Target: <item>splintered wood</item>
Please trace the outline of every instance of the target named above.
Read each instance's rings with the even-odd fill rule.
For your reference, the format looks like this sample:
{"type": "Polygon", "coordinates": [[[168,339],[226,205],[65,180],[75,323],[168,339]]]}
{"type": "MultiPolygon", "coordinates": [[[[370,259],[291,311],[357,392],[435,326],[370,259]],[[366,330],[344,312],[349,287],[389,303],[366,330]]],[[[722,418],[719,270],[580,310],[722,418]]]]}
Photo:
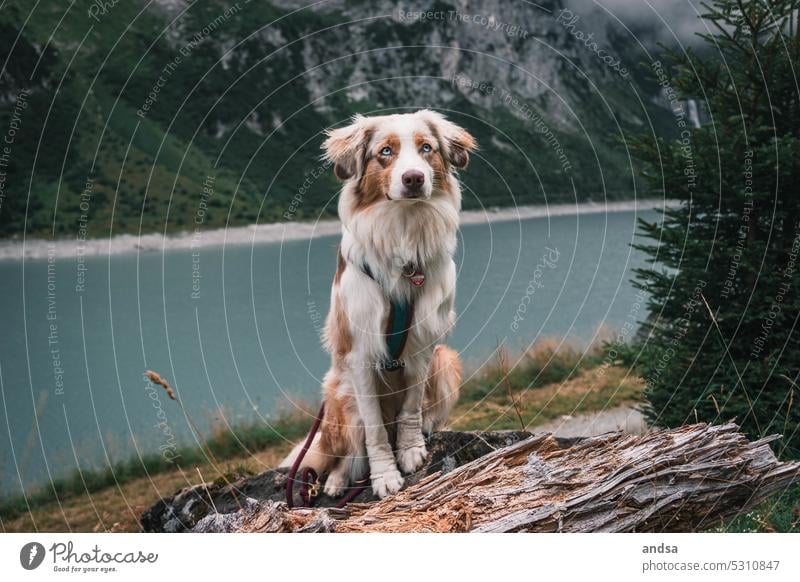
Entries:
{"type": "Polygon", "coordinates": [[[639,436],[615,434],[589,438],[569,448],[560,448],[551,435],[537,436],[485,455],[446,474],[435,474],[394,496],[372,504],[352,504],[344,511],[323,509],[290,511],[277,504],[244,523],[242,531],[423,532],[577,532],[698,531],[717,525],[725,518],[747,510],[772,494],[800,481],[800,464],[778,462],[768,443],[779,437],[771,437],[750,443],[733,424],[711,426],[696,424],[639,436]]]}

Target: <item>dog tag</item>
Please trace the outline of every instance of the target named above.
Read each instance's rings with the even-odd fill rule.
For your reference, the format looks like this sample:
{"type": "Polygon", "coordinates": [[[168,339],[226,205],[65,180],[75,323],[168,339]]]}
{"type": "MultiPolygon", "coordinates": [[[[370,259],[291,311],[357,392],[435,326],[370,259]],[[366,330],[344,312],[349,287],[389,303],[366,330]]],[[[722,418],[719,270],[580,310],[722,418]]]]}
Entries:
{"type": "Polygon", "coordinates": [[[425,279],[425,275],[420,271],[416,270],[411,262],[410,262],[403,266],[402,272],[402,276],[408,279],[415,286],[420,286],[424,285],[425,279]]]}
{"type": "Polygon", "coordinates": [[[409,279],[412,284],[416,286],[420,286],[424,285],[425,279],[425,275],[422,273],[416,272],[410,276],[409,279]]]}

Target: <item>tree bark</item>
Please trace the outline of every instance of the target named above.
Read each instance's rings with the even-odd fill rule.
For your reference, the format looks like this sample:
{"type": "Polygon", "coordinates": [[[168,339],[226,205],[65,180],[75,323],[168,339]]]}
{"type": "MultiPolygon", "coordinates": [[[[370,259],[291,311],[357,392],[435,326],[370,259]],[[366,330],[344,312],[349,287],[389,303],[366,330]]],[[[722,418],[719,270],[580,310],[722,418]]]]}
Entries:
{"type": "Polygon", "coordinates": [[[612,434],[589,438],[565,449],[550,435],[539,435],[496,450],[445,473],[440,472],[427,477],[390,498],[370,504],[351,504],[342,511],[329,508],[289,510],[283,502],[249,500],[247,506],[238,513],[233,527],[225,526],[223,516],[210,515],[196,525],[195,531],[233,531],[256,532],[299,531],[352,532],[623,532],[702,531],[722,523],[726,518],[745,512],[769,496],[800,481],[800,463],[778,462],[769,445],[777,436],[749,442],[734,424],[716,425],[695,424],[668,430],[658,430],[643,436],[612,434]]]}

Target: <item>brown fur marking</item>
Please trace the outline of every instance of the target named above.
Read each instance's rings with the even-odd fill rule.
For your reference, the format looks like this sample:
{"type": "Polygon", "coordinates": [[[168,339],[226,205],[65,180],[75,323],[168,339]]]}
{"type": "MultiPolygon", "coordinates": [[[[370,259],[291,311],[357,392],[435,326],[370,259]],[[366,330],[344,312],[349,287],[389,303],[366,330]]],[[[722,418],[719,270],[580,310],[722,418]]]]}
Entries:
{"type": "Polygon", "coordinates": [[[320,446],[323,453],[330,456],[328,463],[334,463],[337,457],[347,456],[350,452],[348,433],[348,423],[346,411],[348,396],[337,394],[340,382],[339,377],[333,377],[324,387],[325,415],[321,427],[320,446]]]}
{"type": "Polygon", "coordinates": [[[341,247],[337,251],[337,269],[335,273],[334,280],[334,285],[338,285],[345,270],[347,265],[345,261],[341,252],[341,247]]]}
{"type": "Polygon", "coordinates": [[[447,164],[450,164],[459,169],[463,169],[467,167],[469,160],[469,152],[474,151],[477,146],[475,139],[470,133],[463,129],[458,127],[457,134],[443,138],[436,123],[431,121],[426,121],[426,124],[440,145],[442,150],[446,150],[449,154],[444,159],[447,164]]]}
{"type": "Polygon", "coordinates": [[[400,139],[392,135],[375,145],[372,152],[367,158],[365,169],[358,186],[358,194],[354,211],[363,210],[388,197],[391,177],[392,166],[400,150],[400,139]],[[392,149],[392,153],[389,157],[380,155],[380,151],[387,146],[392,149]]]}
{"type": "Polygon", "coordinates": [[[334,173],[337,178],[343,181],[353,177],[363,165],[367,145],[375,129],[365,126],[363,122],[329,131],[328,138],[323,145],[326,152],[326,157],[334,163],[334,173]]]}
{"type": "Polygon", "coordinates": [[[352,336],[349,327],[349,322],[337,292],[332,307],[333,313],[333,317],[328,328],[329,340],[334,356],[340,358],[346,356],[352,349],[352,336]]]}
{"type": "Polygon", "coordinates": [[[451,192],[448,169],[441,152],[441,147],[436,133],[432,131],[433,135],[429,136],[420,133],[416,133],[414,137],[415,143],[421,155],[427,162],[431,166],[433,174],[433,188],[447,192],[451,192]],[[425,153],[421,151],[422,146],[426,143],[430,144],[433,148],[431,152],[425,153]]]}

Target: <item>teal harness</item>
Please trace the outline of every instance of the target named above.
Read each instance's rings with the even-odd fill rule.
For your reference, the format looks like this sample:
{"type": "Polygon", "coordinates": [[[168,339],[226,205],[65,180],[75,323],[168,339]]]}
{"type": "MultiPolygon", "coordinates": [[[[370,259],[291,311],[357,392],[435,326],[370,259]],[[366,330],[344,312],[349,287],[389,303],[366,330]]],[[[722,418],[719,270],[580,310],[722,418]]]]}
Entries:
{"type": "MultiPolygon", "coordinates": [[[[390,298],[390,308],[385,335],[389,358],[381,364],[381,369],[387,371],[395,371],[405,366],[401,358],[410,330],[414,312],[414,302],[400,301],[390,298]]],[[[361,270],[373,281],[377,282],[368,264],[364,263],[361,270]]]]}

